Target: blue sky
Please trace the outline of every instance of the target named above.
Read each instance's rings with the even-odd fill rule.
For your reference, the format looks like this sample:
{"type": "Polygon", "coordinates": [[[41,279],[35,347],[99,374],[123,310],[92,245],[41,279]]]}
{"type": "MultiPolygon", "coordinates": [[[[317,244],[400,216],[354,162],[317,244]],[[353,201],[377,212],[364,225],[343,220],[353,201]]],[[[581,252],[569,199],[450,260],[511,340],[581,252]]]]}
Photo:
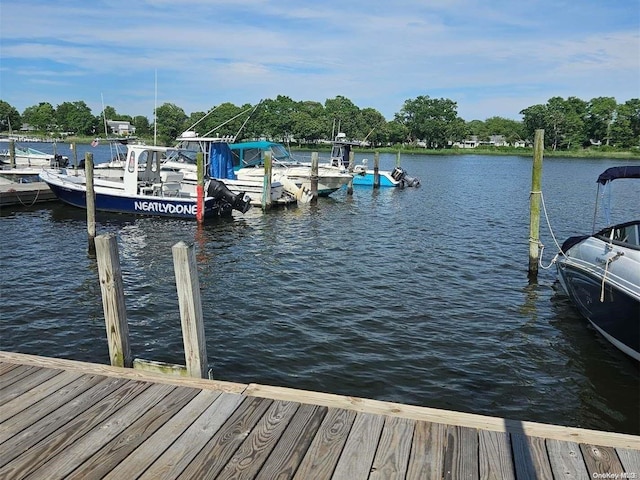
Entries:
{"type": "Polygon", "coordinates": [[[285,95],[296,101],[309,100],[321,102],[339,95],[349,98],[359,108],[375,108],[390,121],[406,100],[423,95],[456,101],[459,116],[468,121],[498,116],[519,120],[522,109],[556,96],[586,99],[603,96],[615,97],[618,102],[640,97],[640,0],[387,0],[233,0],[225,1],[211,0],[2,0],[0,4],[0,98],[21,111],[44,100],[56,106],[65,101],[84,101],[98,116],[103,102],[123,114],[153,116],[154,105],[173,103],[188,113],[208,110],[219,103],[256,104],[262,99],[285,95]]]}

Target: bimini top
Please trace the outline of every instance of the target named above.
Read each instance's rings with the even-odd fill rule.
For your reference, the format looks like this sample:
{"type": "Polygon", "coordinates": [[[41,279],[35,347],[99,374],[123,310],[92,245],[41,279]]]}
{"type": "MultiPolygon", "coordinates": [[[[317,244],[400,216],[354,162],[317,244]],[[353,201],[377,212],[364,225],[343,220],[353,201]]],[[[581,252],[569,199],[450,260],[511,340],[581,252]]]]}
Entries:
{"type": "Polygon", "coordinates": [[[612,181],[616,179],[627,178],[640,178],[640,166],[622,166],[618,167],[611,167],[606,170],[598,177],[597,182],[604,185],[608,182],[612,181]]]}

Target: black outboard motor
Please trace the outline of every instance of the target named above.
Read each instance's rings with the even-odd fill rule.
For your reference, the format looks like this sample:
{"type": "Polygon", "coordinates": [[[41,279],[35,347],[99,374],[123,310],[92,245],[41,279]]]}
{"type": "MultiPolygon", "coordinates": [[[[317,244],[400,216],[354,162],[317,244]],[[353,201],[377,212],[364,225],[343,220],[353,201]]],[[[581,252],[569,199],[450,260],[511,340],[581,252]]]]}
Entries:
{"type": "Polygon", "coordinates": [[[55,154],[53,158],[50,161],[50,167],[53,168],[63,168],[68,166],[69,162],[68,158],[64,158],[63,156],[59,154],[55,154]]]}
{"type": "Polygon", "coordinates": [[[407,175],[406,171],[400,167],[396,166],[392,172],[391,175],[393,179],[399,182],[401,187],[416,187],[420,185],[420,181],[418,178],[407,175]]]}
{"type": "Polygon", "coordinates": [[[239,211],[245,213],[251,208],[250,201],[246,199],[244,193],[237,194],[237,195],[230,191],[224,183],[218,180],[212,178],[207,181],[206,192],[207,196],[216,198],[220,201],[228,204],[231,208],[239,211]]]}

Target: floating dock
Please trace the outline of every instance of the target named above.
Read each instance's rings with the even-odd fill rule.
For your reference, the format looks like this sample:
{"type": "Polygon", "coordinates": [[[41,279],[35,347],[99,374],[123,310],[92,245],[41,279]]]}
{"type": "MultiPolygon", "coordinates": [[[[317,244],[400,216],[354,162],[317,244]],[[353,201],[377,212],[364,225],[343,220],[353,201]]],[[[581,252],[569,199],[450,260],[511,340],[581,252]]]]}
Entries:
{"type": "Polygon", "coordinates": [[[273,478],[317,479],[421,479],[640,478],[640,436],[541,424],[285,388],[167,376],[131,369],[5,352],[0,352],[0,478],[129,479],[273,478]]]}
{"type": "Polygon", "coordinates": [[[9,206],[31,206],[37,203],[56,201],[58,200],[54,193],[53,193],[45,182],[32,182],[28,183],[0,183],[0,207],[3,208],[9,206]]]}

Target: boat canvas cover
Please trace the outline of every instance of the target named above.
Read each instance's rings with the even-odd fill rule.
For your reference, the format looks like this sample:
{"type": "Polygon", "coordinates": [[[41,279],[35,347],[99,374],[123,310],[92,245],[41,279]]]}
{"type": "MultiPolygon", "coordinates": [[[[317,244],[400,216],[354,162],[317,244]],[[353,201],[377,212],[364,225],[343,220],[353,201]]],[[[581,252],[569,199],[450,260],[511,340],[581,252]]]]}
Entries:
{"type": "Polygon", "coordinates": [[[616,179],[627,178],[640,178],[640,166],[619,166],[617,167],[611,167],[606,170],[598,177],[597,182],[603,185],[607,183],[616,179]]]}
{"type": "Polygon", "coordinates": [[[214,142],[210,144],[209,161],[209,175],[211,178],[224,179],[235,179],[237,178],[234,172],[232,154],[228,144],[224,142],[214,142]]]}

